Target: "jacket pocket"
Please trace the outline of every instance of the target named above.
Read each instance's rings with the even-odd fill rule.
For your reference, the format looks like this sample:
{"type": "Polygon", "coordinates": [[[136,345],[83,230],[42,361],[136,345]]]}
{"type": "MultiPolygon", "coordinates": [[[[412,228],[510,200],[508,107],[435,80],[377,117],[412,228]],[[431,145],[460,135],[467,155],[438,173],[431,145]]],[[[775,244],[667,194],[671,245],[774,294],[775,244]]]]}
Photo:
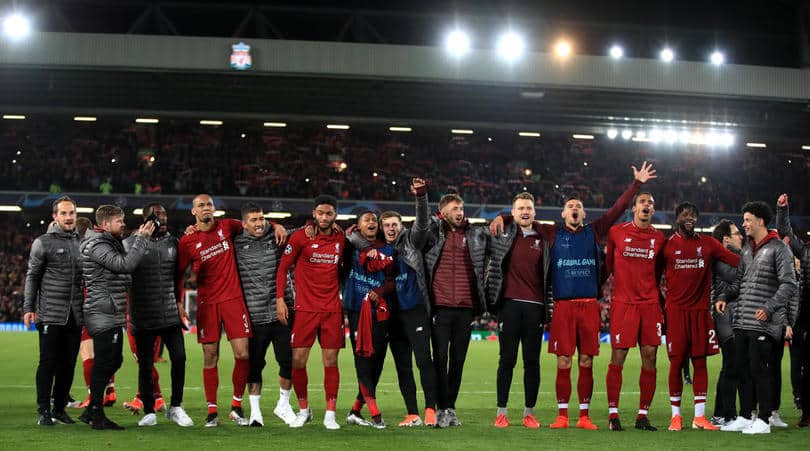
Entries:
{"type": "Polygon", "coordinates": [[[115,314],[119,312],[119,310],[116,306],[112,295],[108,294],[99,301],[99,312],[107,314],[115,314]]]}

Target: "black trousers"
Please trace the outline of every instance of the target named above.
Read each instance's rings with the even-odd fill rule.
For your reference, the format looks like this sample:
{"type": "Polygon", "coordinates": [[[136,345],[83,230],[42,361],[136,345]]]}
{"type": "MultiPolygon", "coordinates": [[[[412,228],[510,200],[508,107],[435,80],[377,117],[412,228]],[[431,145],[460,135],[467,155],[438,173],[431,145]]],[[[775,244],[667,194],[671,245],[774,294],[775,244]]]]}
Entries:
{"type": "MultiPolygon", "coordinates": [[[[106,386],[110,378],[121,366],[123,360],[122,353],[122,347],[126,332],[122,327],[115,327],[96,334],[92,337],[94,349],[94,361],[91,375],[90,386],[90,406],[99,409],[103,409],[103,400],[106,386]]],[[[146,351],[153,354],[154,350],[152,346],[146,351]]]]}
{"type": "Polygon", "coordinates": [[[154,388],[153,371],[156,340],[159,336],[168,351],[171,362],[171,379],[172,389],[170,406],[181,406],[183,399],[185,376],[186,352],[181,328],[179,325],[162,329],[152,330],[146,330],[136,329],[134,335],[136,343],[138,362],[139,390],[145,413],[154,413],[154,388]]]}
{"type": "Polygon", "coordinates": [[[425,399],[425,408],[436,408],[436,370],[431,356],[430,343],[431,330],[430,319],[424,306],[420,305],[413,309],[402,311],[395,311],[390,321],[389,328],[389,341],[397,372],[399,387],[404,400],[408,414],[419,415],[416,398],[416,387],[413,375],[413,362],[415,358],[425,399]]]}
{"type": "MultiPolygon", "coordinates": [[[[356,352],[356,337],[360,311],[348,311],[350,334],[350,339],[353,352],[358,383],[366,388],[371,396],[376,397],[376,390],[383,368],[388,345],[388,321],[380,322],[376,321],[376,313],[373,313],[372,324],[372,342],[374,350],[374,354],[370,357],[365,357],[359,356],[356,352]]],[[[362,391],[359,389],[356,399],[361,402],[365,402],[362,391]]]]}
{"type": "Polygon", "coordinates": [[[775,346],[773,357],[773,395],[772,399],[773,401],[772,410],[779,410],[781,406],[781,398],[783,381],[782,380],[782,361],[784,357],[785,348],[784,341],[780,340],[775,346]]]}
{"type": "Polygon", "coordinates": [[[544,314],[544,308],[543,304],[516,301],[512,300],[505,300],[498,314],[500,355],[497,373],[497,406],[503,409],[507,406],[514,368],[517,362],[518,346],[522,346],[524,370],[525,407],[533,408],[536,404],[540,383],[540,355],[542,343],[542,333],[544,314]]]}
{"type": "Polygon", "coordinates": [[[455,408],[455,404],[458,396],[462,379],[463,369],[469,345],[472,328],[473,310],[468,308],[447,308],[437,307],[433,314],[432,340],[434,361],[437,380],[437,405],[439,409],[455,408]]]}
{"type": "Polygon", "coordinates": [[[806,335],[803,329],[798,327],[794,327],[794,336],[790,343],[790,376],[792,388],[793,399],[802,398],[801,389],[802,371],[805,366],[804,355],[804,349],[806,346],[806,335]]]}
{"type": "Polygon", "coordinates": [[[740,376],[740,415],[746,418],[750,418],[753,411],[758,406],[758,417],[767,423],[775,404],[773,386],[775,382],[774,365],[778,346],[775,340],[765,333],[745,330],[735,330],[736,355],[740,356],[739,362],[740,376]]]}
{"type": "Polygon", "coordinates": [[[69,391],[73,380],[75,367],[81,336],[81,328],[76,324],[71,311],[69,322],[66,326],[37,324],[39,343],[39,361],[36,374],[37,404],[39,412],[51,412],[51,397],[53,394],[54,411],[63,411],[68,401],[69,391]]]}
{"type": "Polygon", "coordinates": [[[717,379],[714,415],[716,417],[722,417],[726,419],[734,419],[737,414],[736,403],[739,384],[738,378],[739,372],[732,369],[732,366],[739,365],[736,354],[736,347],[734,338],[733,337],[720,344],[722,356],[722,365],[717,379]]]}
{"type": "Polygon", "coordinates": [[[810,343],[807,342],[810,341],[810,330],[802,329],[798,331],[794,331],[794,337],[797,333],[802,335],[802,343],[800,355],[801,359],[801,371],[799,385],[799,394],[801,401],[802,417],[810,417],[810,343]]]}
{"type": "Polygon", "coordinates": [[[279,367],[278,376],[285,379],[291,379],[291,337],[290,327],[282,324],[277,321],[269,324],[253,324],[253,334],[249,341],[249,362],[250,368],[248,378],[248,383],[255,383],[262,384],[263,380],[262,373],[266,365],[266,354],[269,347],[272,343],[274,352],[275,359],[279,367]]]}

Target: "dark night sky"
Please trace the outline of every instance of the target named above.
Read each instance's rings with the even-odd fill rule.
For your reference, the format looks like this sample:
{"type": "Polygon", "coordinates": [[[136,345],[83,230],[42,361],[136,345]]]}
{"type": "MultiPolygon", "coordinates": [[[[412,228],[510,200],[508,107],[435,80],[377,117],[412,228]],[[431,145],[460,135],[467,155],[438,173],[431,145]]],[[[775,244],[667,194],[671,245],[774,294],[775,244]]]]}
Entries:
{"type": "MultiPolygon", "coordinates": [[[[663,45],[668,44],[676,51],[678,59],[701,61],[716,47],[724,50],[730,63],[794,67],[810,66],[810,0],[731,1],[583,0],[521,1],[431,1],[419,0],[403,2],[381,1],[285,1],[279,2],[225,1],[65,0],[16,0],[17,4],[33,15],[36,29],[50,31],[161,34],[380,43],[412,45],[441,45],[443,34],[457,22],[473,36],[473,47],[489,48],[502,30],[509,26],[525,35],[530,50],[546,52],[557,38],[565,36],[574,43],[577,53],[603,55],[612,42],[620,42],[630,57],[654,58],[663,45]]],[[[0,12],[9,11],[13,1],[0,0],[0,12]]]]}

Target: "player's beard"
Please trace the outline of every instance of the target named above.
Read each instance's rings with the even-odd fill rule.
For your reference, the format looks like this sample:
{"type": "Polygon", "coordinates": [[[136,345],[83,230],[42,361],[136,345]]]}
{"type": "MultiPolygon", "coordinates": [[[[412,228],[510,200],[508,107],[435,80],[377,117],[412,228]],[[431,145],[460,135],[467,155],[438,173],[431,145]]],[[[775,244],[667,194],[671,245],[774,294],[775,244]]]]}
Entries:
{"type": "Polygon", "coordinates": [[[318,223],[318,229],[319,233],[325,234],[329,234],[331,231],[333,227],[334,223],[334,221],[332,221],[323,226],[322,227],[320,223],[318,223]]]}
{"type": "Polygon", "coordinates": [[[694,224],[691,230],[686,227],[685,224],[678,224],[677,227],[680,234],[686,236],[691,237],[695,235],[695,231],[694,224]]]}
{"type": "Polygon", "coordinates": [[[212,216],[204,216],[201,218],[201,222],[206,223],[206,224],[212,222],[213,218],[212,216]]]}

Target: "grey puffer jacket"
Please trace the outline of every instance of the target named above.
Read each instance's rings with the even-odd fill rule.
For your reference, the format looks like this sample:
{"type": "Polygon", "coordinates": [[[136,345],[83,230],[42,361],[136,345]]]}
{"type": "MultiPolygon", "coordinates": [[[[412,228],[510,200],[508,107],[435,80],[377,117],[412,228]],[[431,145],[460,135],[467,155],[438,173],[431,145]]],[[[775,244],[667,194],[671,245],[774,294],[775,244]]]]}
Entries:
{"type": "MultiPolygon", "coordinates": [[[[732,325],[736,303],[732,302],[727,304],[725,312],[721,314],[713,307],[720,294],[727,292],[729,287],[735,280],[737,273],[737,268],[719,260],[714,263],[712,275],[712,287],[711,294],[712,314],[715,324],[715,328],[719,342],[723,343],[734,337],[732,325]]],[[[727,246],[728,250],[738,255],[741,252],[727,246]]]]}
{"type": "Polygon", "coordinates": [[[90,336],[118,327],[124,327],[126,323],[127,292],[131,285],[131,274],[136,268],[145,254],[148,238],[141,236],[136,236],[129,253],[125,252],[122,242],[109,233],[99,229],[87,230],[85,238],[80,244],[82,273],[87,291],[83,306],[84,321],[90,336]]]}
{"type": "MultiPolygon", "coordinates": [[[[424,255],[426,270],[425,276],[431,302],[434,302],[434,293],[433,286],[436,281],[434,277],[443,249],[446,240],[445,221],[436,216],[430,216],[426,230],[411,230],[413,243],[424,243],[422,248],[424,255]]],[[[487,298],[484,286],[487,255],[490,237],[488,227],[474,226],[466,224],[465,234],[467,247],[475,276],[475,294],[479,303],[474,309],[478,313],[486,312],[487,298]]],[[[422,219],[417,215],[417,222],[422,219]]],[[[417,209],[417,214],[421,213],[417,209]]]]}
{"type": "Polygon", "coordinates": [[[771,232],[760,247],[754,252],[753,244],[749,241],[744,245],[735,281],[729,286],[725,294],[721,295],[721,299],[731,300],[736,303],[732,325],[734,330],[746,330],[766,333],[775,340],[782,340],[785,326],[793,326],[798,312],[798,302],[795,295],[797,288],[792,255],[786,244],[781,241],[775,232],[771,232]],[[755,311],[762,309],[769,315],[767,321],[760,321],[755,318],[755,311]]]}
{"type": "MultiPolygon", "coordinates": [[[[157,238],[151,238],[147,240],[145,254],[132,274],[132,284],[130,302],[130,320],[134,329],[145,330],[155,330],[182,325],[177,304],[175,279],[178,255],[177,251],[178,239],[167,234],[157,238]]],[[[137,235],[132,235],[123,241],[123,246],[126,252],[130,253],[137,239],[137,235]]]]}
{"type": "Polygon", "coordinates": [[[71,312],[77,325],[82,325],[82,308],[83,294],[79,253],[79,241],[76,231],[66,232],[54,224],[49,230],[34,241],[31,248],[24,291],[23,313],[37,313],[37,323],[53,325],[67,325],[71,312]]]}
{"type": "MultiPolygon", "coordinates": [[[[277,270],[281,255],[281,250],[276,243],[272,227],[267,227],[263,237],[254,237],[245,230],[233,239],[235,255],[246,304],[252,324],[263,325],[277,321],[276,308],[276,284],[277,270]]],[[[285,302],[291,310],[294,298],[291,277],[288,273],[288,281],[285,291],[285,302]]]]}
{"type": "MultiPolygon", "coordinates": [[[[497,313],[501,306],[504,275],[506,264],[511,256],[512,248],[518,233],[522,233],[516,222],[512,221],[505,224],[503,232],[492,239],[490,247],[491,253],[486,283],[490,312],[497,313]]],[[[543,274],[537,275],[543,277],[543,287],[542,291],[544,295],[545,317],[544,321],[550,321],[553,309],[553,301],[551,291],[551,248],[555,231],[554,226],[545,225],[535,222],[532,226],[538,237],[542,239],[543,274]]]]}
{"type": "Polygon", "coordinates": [[[800,294],[800,304],[797,325],[806,330],[810,330],[810,246],[801,239],[793,230],[790,222],[789,207],[777,207],[776,222],[778,232],[781,236],[790,238],[789,246],[794,256],[800,260],[802,273],[801,275],[800,294]]]}

